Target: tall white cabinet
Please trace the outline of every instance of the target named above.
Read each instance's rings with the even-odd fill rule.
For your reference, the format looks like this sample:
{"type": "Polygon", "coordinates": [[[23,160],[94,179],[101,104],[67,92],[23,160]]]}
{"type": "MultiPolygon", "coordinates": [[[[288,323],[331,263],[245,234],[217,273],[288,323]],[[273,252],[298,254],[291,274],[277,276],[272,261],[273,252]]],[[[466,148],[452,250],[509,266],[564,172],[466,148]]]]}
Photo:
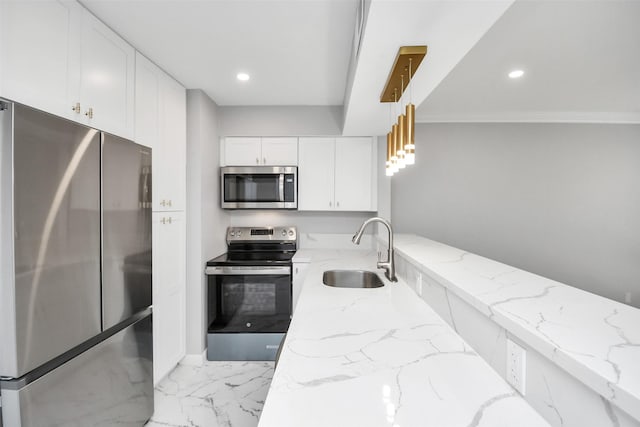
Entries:
{"type": "Polygon", "coordinates": [[[186,239],[185,216],[186,172],[186,92],[184,88],[145,57],[138,53],[136,59],[136,126],[135,131],[137,142],[152,147],[153,159],[153,292],[154,318],[154,380],[157,384],[186,354],[186,239]]]}
{"type": "Polygon", "coordinates": [[[137,142],[153,149],[152,183],[153,199],[152,213],[153,253],[154,355],[154,382],[158,382],[184,357],[186,349],[185,313],[186,283],[186,241],[185,218],[186,168],[186,89],[147,59],[77,2],[72,0],[52,0],[44,2],[0,0],[0,96],[137,142]]]}
{"type": "Polygon", "coordinates": [[[312,137],[299,139],[298,179],[299,197],[298,209],[302,211],[377,211],[377,179],[375,174],[376,148],[374,138],[368,137],[312,137]]]}

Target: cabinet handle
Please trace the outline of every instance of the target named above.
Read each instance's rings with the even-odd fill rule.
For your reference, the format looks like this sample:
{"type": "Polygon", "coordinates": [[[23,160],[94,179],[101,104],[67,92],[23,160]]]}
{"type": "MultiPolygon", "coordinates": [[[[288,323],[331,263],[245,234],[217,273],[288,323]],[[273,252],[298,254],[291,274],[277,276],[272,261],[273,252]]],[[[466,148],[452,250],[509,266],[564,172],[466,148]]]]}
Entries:
{"type": "Polygon", "coordinates": [[[90,119],[92,119],[94,114],[93,111],[94,110],[90,107],[85,113],[85,117],[86,116],[90,119]]]}
{"type": "Polygon", "coordinates": [[[171,224],[172,223],[172,219],[170,216],[167,220],[168,224],[171,224]]]}
{"type": "Polygon", "coordinates": [[[339,202],[336,202],[336,207],[340,207],[340,206],[339,202]]]}
{"type": "Polygon", "coordinates": [[[331,200],[329,203],[329,207],[332,207],[332,203],[331,200]]]}
{"type": "Polygon", "coordinates": [[[264,164],[268,163],[266,162],[266,158],[263,158],[263,164],[264,164]]]}
{"type": "Polygon", "coordinates": [[[80,114],[81,110],[81,106],[79,102],[76,102],[75,105],[72,106],[72,112],[73,110],[76,114],[80,114]]]}
{"type": "Polygon", "coordinates": [[[166,207],[166,203],[164,199],[160,202],[160,205],[164,207],[165,205],[166,207]]]}
{"type": "Polygon", "coordinates": [[[260,158],[256,157],[256,164],[259,164],[259,159],[260,158]]]}
{"type": "Polygon", "coordinates": [[[167,206],[171,207],[172,205],[172,201],[170,200],[167,201],[167,206]]]}
{"type": "Polygon", "coordinates": [[[171,224],[172,222],[172,218],[170,217],[166,218],[164,217],[159,221],[163,224],[171,224]]]}
{"type": "Polygon", "coordinates": [[[296,274],[300,273],[299,272],[298,268],[296,266],[295,273],[296,274]]]}

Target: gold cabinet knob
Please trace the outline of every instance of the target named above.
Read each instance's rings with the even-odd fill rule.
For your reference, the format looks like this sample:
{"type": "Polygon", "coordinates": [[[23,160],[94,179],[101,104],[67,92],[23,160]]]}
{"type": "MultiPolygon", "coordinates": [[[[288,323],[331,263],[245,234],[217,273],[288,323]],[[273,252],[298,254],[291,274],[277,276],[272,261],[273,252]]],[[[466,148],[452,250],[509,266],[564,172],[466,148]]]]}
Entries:
{"type": "Polygon", "coordinates": [[[86,116],[90,119],[92,119],[94,114],[93,109],[91,107],[85,112],[85,116],[86,116]]]}
{"type": "Polygon", "coordinates": [[[75,105],[72,106],[72,111],[73,111],[77,114],[79,114],[81,111],[81,106],[79,102],[76,102],[75,105]]]}

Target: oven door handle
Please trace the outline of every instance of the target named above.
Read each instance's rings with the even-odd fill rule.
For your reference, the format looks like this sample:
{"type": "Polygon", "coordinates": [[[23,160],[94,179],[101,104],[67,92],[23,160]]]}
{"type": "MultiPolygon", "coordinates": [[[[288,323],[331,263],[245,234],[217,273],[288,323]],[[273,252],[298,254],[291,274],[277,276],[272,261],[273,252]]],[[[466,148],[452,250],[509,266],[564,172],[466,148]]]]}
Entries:
{"type": "Polygon", "coordinates": [[[248,267],[231,267],[217,266],[219,267],[208,266],[205,270],[205,274],[210,275],[291,275],[290,267],[270,267],[266,266],[248,267]]]}
{"type": "Polygon", "coordinates": [[[285,201],[284,192],[284,178],[285,178],[283,173],[279,174],[279,200],[280,202],[284,202],[285,201]]]}

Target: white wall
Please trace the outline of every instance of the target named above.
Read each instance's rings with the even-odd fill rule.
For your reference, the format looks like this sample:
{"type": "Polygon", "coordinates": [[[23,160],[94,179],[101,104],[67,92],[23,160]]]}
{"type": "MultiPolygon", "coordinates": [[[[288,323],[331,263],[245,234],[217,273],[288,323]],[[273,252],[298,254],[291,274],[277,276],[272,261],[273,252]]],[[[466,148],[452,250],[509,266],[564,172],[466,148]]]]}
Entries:
{"type": "Polygon", "coordinates": [[[423,124],[416,127],[416,164],[392,178],[392,214],[396,231],[415,233],[623,302],[627,292],[631,292],[633,306],[640,306],[640,141],[640,125],[556,124],[423,124]]]}
{"type": "MultiPolygon", "coordinates": [[[[377,191],[378,209],[378,216],[386,219],[391,222],[393,222],[391,208],[391,180],[385,176],[385,165],[387,153],[386,136],[380,136],[378,139],[378,148],[377,167],[379,172],[378,175],[377,191]]],[[[377,233],[379,237],[386,241],[388,237],[388,232],[384,226],[378,223],[377,228],[377,233]]]]}
{"type": "Polygon", "coordinates": [[[221,128],[220,135],[225,136],[325,136],[340,135],[342,131],[342,106],[271,106],[267,107],[253,106],[244,106],[238,107],[228,106],[219,108],[221,128]]]}
{"type": "Polygon", "coordinates": [[[202,90],[187,90],[187,265],[187,293],[186,346],[187,354],[200,355],[205,350],[206,320],[206,278],[204,274],[204,268],[206,261],[226,251],[225,238],[226,228],[229,224],[229,216],[219,206],[219,176],[218,172],[219,156],[219,108],[202,90]]]}

